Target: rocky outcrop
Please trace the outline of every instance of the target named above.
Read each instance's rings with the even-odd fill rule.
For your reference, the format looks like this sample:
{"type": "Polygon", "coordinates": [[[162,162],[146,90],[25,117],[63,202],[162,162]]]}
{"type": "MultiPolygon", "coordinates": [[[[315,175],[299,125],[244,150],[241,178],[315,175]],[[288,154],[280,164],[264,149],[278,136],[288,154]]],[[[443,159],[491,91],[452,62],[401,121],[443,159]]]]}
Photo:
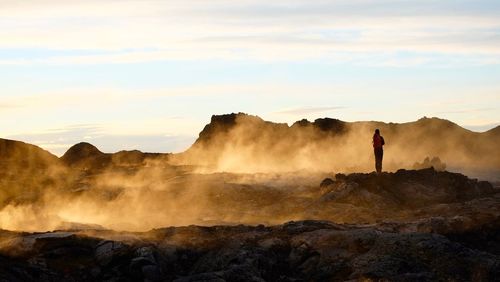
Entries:
{"type": "Polygon", "coordinates": [[[380,175],[374,173],[364,174],[359,173],[347,175],[338,174],[335,181],[328,178],[321,182],[320,187],[323,194],[319,200],[324,201],[332,201],[348,203],[358,206],[364,206],[372,208],[379,206],[391,207],[391,209],[408,209],[427,206],[435,204],[444,204],[471,200],[475,198],[488,196],[496,192],[489,182],[470,179],[461,174],[442,171],[437,171],[433,168],[418,170],[400,170],[395,173],[384,173],[380,175]]]}
{"type": "Polygon", "coordinates": [[[444,171],[446,168],[446,164],[441,161],[439,157],[434,157],[431,159],[428,157],[426,157],[421,163],[417,162],[413,165],[413,169],[418,170],[418,169],[433,168],[438,171],[444,171]]]}
{"type": "MultiPolygon", "coordinates": [[[[0,279],[11,281],[37,280],[42,281],[64,280],[69,281],[228,281],[326,281],[364,280],[371,281],[431,281],[442,280],[465,281],[494,281],[500,274],[500,259],[498,250],[479,249],[467,242],[468,233],[476,230],[459,230],[455,233],[401,232],[398,224],[364,226],[336,224],[324,221],[298,221],[275,226],[225,226],[203,227],[195,226],[158,229],[143,233],[126,234],[109,231],[89,231],[77,233],[15,234],[11,233],[4,235],[0,251],[0,279]],[[22,250],[17,247],[19,241],[29,241],[22,250]]],[[[488,226],[482,226],[483,231],[498,235],[500,230],[497,222],[488,226]]],[[[432,223],[420,222],[414,224],[423,225],[432,223]]],[[[490,236],[489,242],[496,239],[490,236]]]]}
{"type": "MultiPolygon", "coordinates": [[[[450,121],[437,118],[423,118],[413,122],[399,124],[368,121],[364,122],[346,122],[336,119],[324,118],[313,121],[301,120],[291,125],[266,121],[258,117],[241,113],[224,115],[214,115],[205,127],[192,147],[185,152],[173,157],[178,163],[208,166],[214,166],[220,170],[236,172],[243,167],[249,171],[291,171],[307,169],[326,171],[367,171],[373,169],[373,163],[369,158],[373,153],[370,143],[374,129],[379,128],[387,143],[386,147],[391,149],[384,156],[385,167],[390,170],[396,170],[403,167],[409,168],[429,155],[439,157],[440,163],[423,164],[414,168],[423,168],[433,166],[440,170],[445,169],[444,163],[450,168],[464,172],[491,171],[500,172],[500,158],[490,153],[496,151],[496,144],[500,143],[500,135],[494,130],[482,133],[478,133],[467,130],[450,121]],[[233,161],[236,156],[241,156],[245,161],[233,161]]],[[[494,173],[487,174],[493,177],[494,173]]]]}
{"type": "Polygon", "coordinates": [[[468,178],[458,173],[442,172],[430,168],[421,170],[401,170],[395,173],[372,174],[336,174],[335,179],[329,178],[323,180],[317,188],[317,196],[306,208],[301,218],[316,219],[327,219],[338,222],[355,223],[373,223],[387,220],[410,221],[439,216],[464,216],[470,220],[480,220],[500,216],[500,212],[494,207],[500,205],[500,191],[488,182],[468,178]]]}
{"type": "Polygon", "coordinates": [[[148,160],[155,161],[160,161],[167,162],[169,154],[155,153],[146,153],[136,150],[127,151],[123,150],[115,153],[103,153],[96,147],[90,143],[82,142],[71,147],[60,159],[68,166],[72,168],[87,170],[98,173],[103,171],[104,169],[112,167],[137,167],[144,166],[148,160]]]}
{"type": "Polygon", "coordinates": [[[88,169],[101,169],[107,166],[111,163],[111,156],[102,152],[96,147],[90,143],[82,142],[71,147],[60,159],[67,165],[71,167],[78,167],[88,169]]]}

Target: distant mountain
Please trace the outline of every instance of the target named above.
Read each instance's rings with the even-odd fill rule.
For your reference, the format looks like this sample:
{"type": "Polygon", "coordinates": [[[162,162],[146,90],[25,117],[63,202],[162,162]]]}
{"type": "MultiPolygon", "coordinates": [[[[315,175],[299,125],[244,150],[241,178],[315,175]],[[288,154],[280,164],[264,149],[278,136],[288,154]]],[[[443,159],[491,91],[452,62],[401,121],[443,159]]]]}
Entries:
{"type": "Polygon", "coordinates": [[[149,153],[144,153],[136,150],[132,151],[122,151],[112,154],[104,153],[91,144],[82,142],[73,146],[60,158],[34,145],[12,140],[0,139],[0,208],[10,204],[17,204],[27,202],[35,202],[48,190],[61,192],[78,190],[89,185],[89,176],[103,172],[107,169],[127,169],[131,167],[138,168],[146,166],[148,161],[161,161],[166,165],[169,154],[149,153]]]}
{"type": "Polygon", "coordinates": [[[167,160],[169,155],[170,154],[154,153],[144,153],[138,150],[126,151],[121,151],[114,153],[103,153],[96,147],[90,143],[82,142],[71,147],[61,158],[63,163],[72,168],[78,168],[88,170],[99,170],[111,166],[139,166],[144,165],[145,162],[149,160],[167,160]]]}
{"type": "Polygon", "coordinates": [[[90,143],[82,142],[70,147],[67,152],[60,159],[67,165],[71,167],[94,168],[99,169],[109,165],[111,160],[111,156],[102,152],[96,147],[90,143]]]}
{"type": "Polygon", "coordinates": [[[274,171],[309,169],[327,171],[371,171],[373,166],[372,135],[375,129],[379,128],[386,141],[384,161],[386,169],[395,170],[402,167],[410,168],[416,162],[421,161],[428,157],[439,157],[450,169],[473,170],[500,170],[500,154],[496,153],[500,142],[500,126],[485,133],[478,133],[467,130],[450,121],[437,118],[422,118],[414,122],[402,123],[388,123],[373,121],[347,122],[336,119],[326,118],[318,119],[313,122],[306,120],[297,121],[292,125],[265,121],[259,117],[241,113],[224,115],[214,115],[202,131],[192,147],[175,158],[178,162],[202,165],[225,171],[274,171]]]}
{"type": "Polygon", "coordinates": [[[1,185],[7,185],[14,179],[25,179],[32,182],[35,177],[44,178],[40,181],[49,181],[57,170],[59,174],[68,169],[80,171],[97,172],[109,167],[117,168],[140,167],[152,161],[166,164],[200,166],[208,171],[249,172],[273,172],[302,170],[354,172],[365,172],[373,170],[373,154],[371,142],[374,129],[379,128],[386,141],[384,160],[384,170],[396,170],[400,168],[412,168],[415,163],[422,163],[426,157],[438,157],[449,170],[456,170],[469,175],[485,176],[498,174],[500,170],[500,154],[496,153],[500,142],[500,126],[483,133],[472,132],[444,119],[425,117],[414,122],[402,123],[388,123],[372,121],[346,122],[338,119],[324,118],[311,121],[304,119],[296,122],[291,125],[266,121],[257,116],[240,113],[222,115],[215,115],[199,134],[198,138],[187,151],[177,154],[144,153],[136,150],[113,153],[104,153],[91,144],[82,142],[71,147],[60,159],[46,151],[36,146],[16,141],[0,139],[0,164],[2,176],[1,185]]]}
{"type": "Polygon", "coordinates": [[[0,207],[9,202],[16,202],[29,201],[39,196],[41,192],[48,187],[56,186],[60,178],[59,176],[64,173],[64,167],[58,158],[50,153],[34,145],[18,141],[4,139],[0,139],[0,207]],[[22,190],[23,197],[19,198],[22,190]]]}
{"type": "Polygon", "coordinates": [[[500,126],[498,126],[485,132],[484,135],[485,135],[493,137],[497,137],[497,139],[500,135],[500,126]]]}
{"type": "Polygon", "coordinates": [[[28,168],[34,167],[39,168],[46,167],[54,163],[58,163],[58,158],[47,151],[37,146],[19,141],[4,139],[0,139],[0,165],[16,166],[28,168]]]}

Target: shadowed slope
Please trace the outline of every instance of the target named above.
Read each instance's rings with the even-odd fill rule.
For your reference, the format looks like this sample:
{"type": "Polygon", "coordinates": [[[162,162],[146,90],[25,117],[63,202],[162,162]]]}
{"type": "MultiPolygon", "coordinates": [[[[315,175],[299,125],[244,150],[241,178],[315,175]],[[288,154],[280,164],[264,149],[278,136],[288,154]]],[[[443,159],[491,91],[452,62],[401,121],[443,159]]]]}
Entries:
{"type": "Polygon", "coordinates": [[[0,164],[6,168],[10,166],[30,168],[45,168],[53,164],[58,163],[58,158],[47,151],[44,150],[37,146],[18,141],[11,140],[5,139],[0,139],[0,164]]]}
{"type": "Polygon", "coordinates": [[[0,206],[4,206],[8,202],[17,202],[32,201],[37,198],[45,189],[49,189],[59,185],[58,181],[65,172],[65,168],[57,157],[46,151],[36,146],[13,140],[0,139],[0,206]]]}
{"type": "Polygon", "coordinates": [[[75,145],[70,148],[61,158],[62,161],[69,166],[83,167],[96,168],[101,168],[107,165],[111,160],[110,156],[102,152],[96,147],[89,143],[83,142],[75,145]]]}

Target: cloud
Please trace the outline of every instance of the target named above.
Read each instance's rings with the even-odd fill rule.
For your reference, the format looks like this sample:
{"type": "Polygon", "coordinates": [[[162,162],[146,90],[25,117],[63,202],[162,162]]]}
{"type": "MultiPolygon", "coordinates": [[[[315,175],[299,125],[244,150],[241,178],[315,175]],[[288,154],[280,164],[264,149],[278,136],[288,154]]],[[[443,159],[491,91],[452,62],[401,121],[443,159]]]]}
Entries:
{"type": "Polygon", "coordinates": [[[43,91],[33,90],[21,96],[4,92],[3,100],[6,105],[17,105],[17,108],[9,108],[0,110],[0,124],[3,136],[22,135],[29,133],[53,133],[55,129],[65,131],[69,131],[80,136],[93,136],[99,131],[115,135],[162,135],[172,133],[183,136],[195,136],[201,130],[212,114],[229,112],[239,110],[262,114],[268,112],[270,106],[260,107],[260,112],[255,110],[255,105],[244,106],[226,103],[234,99],[235,95],[249,101],[261,100],[270,95],[274,97],[287,97],[287,99],[296,99],[309,91],[315,95],[334,92],[336,87],[321,85],[312,86],[304,85],[227,83],[225,84],[207,84],[139,89],[120,87],[85,87],[61,88],[50,91],[43,91]],[[211,102],[216,101],[210,109],[202,105],[207,101],[211,102]],[[88,124],[95,124],[100,127],[82,126],[83,123],[88,124]],[[77,129],[70,128],[71,124],[78,124],[77,129]]]}
{"type": "Polygon", "coordinates": [[[435,114],[465,114],[478,113],[490,111],[495,111],[496,109],[492,107],[485,107],[483,108],[479,108],[465,109],[453,110],[447,111],[435,112],[435,114]]]}
{"type": "Polygon", "coordinates": [[[500,126],[500,122],[495,122],[497,123],[491,123],[479,125],[464,125],[463,127],[472,131],[479,132],[484,132],[497,127],[498,126],[500,126]]]}
{"type": "Polygon", "coordinates": [[[295,116],[304,116],[312,114],[324,113],[336,110],[345,109],[345,107],[335,106],[330,106],[328,107],[309,107],[295,108],[282,110],[274,112],[274,114],[292,115],[295,116]]]}
{"type": "Polygon", "coordinates": [[[3,98],[7,109],[15,109],[15,112],[9,111],[9,116],[27,113],[34,115],[45,112],[49,112],[66,108],[75,111],[82,109],[92,110],[93,111],[110,109],[110,105],[118,106],[134,100],[140,99],[142,91],[137,91],[108,87],[76,87],[72,88],[60,88],[56,90],[48,91],[33,91],[27,92],[22,95],[14,95],[4,91],[5,98],[3,98]]]}
{"type": "Polygon", "coordinates": [[[0,103],[0,110],[8,110],[18,108],[19,106],[14,104],[6,103],[0,103]]]}
{"type": "Polygon", "coordinates": [[[447,55],[441,60],[457,63],[456,55],[462,64],[500,64],[500,20],[497,16],[500,9],[499,5],[490,1],[459,2],[453,1],[293,1],[196,1],[192,0],[174,1],[55,1],[24,1],[20,4],[9,1],[0,1],[0,48],[36,48],[54,50],[73,50],[70,55],[66,53],[34,58],[27,56],[0,60],[2,65],[24,65],[39,64],[60,65],[132,63],[165,60],[193,60],[208,59],[276,61],[319,60],[333,63],[353,61],[357,64],[362,64],[370,57],[368,64],[377,65],[392,60],[392,64],[424,64],[435,61],[436,54],[447,55]],[[401,51],[412,53],[418,59],[405,59],[392,55],[401,51]],[[82,55],[75,51],[82,50],[82,55]]]}

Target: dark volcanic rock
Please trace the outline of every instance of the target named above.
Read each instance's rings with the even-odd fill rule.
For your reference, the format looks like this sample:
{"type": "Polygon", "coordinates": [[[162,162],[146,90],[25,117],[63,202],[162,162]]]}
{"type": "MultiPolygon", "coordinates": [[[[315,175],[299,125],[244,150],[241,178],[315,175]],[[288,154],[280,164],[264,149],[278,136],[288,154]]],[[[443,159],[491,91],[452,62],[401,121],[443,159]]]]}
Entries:
{"type": "Polygon", "coordinates": [[[479,181],[475,179],[470,179],[461,174],[442,171],[437,171],[432,168],[419,170],[400,170],[395,173],[385,173],[378,175],[374,173],[368,174],[362,174],[358,173],[340,177],[336,177],[336,182],[329,178],[321,181],[320,188],[324,195],[320,198],[323,200],[351,203],[357,206],[362,206],[366,204],[367,207],[376,208],[377,205],[390,207],[394,209],[404,209],[427,206],[434,204],[440,204],[465,201],[480,197],[492,195],[495,191],[492,185],[485,181],[479,181]]]}
{"type": "Polygon", "coordinates": [[[413,166],[413,169],[417,170],[420,169],[433,168],[438,171],[444,171],[446,168],[446,164],[441,161],[439,157],[434,157],[431,159],[428,157],[427,157],[422,161],[424,162],[420,163],[416,162],[413,166]]]}
{"type": "Polygon", "coordinates": [[[64,164],[73,169],[87,171],[90,173],[101,173],[107,168],[125,168],[140,169],[147,165],[147,160],[154,161],[167,165],[169,154],[157,153],[145,153],[137,150],[125,151],[125,150],[114,153],[103,153],[96,147],[90,143],[82,142],[71,147],[61,158],[64,164]]]}
{"type": "Polygon", "coordinates": [[[199,142],[209,142],[216,134],[225,133],[227,132],[236,125],[236,120],[238,116],[241,116],[241,112],[240,114],[231,113],[233,114],[221,115],[213,115],[209,124],[207,124],[204,128],[199,134],[199,142]]]}
{"type": "Polygon", "coordinates": [[[313,124],[314,127],[316,127],[322,131],[326,131],[334,133],[341,133],[346,130],[346,122],[340,121],[342,120],[327,118],[322,118],[320,119],[316,119],[313,124]]]}
{"type": "MultiPolygon", "coordinates": [[[[339,170],[366,171],[374,167],[368,157],[374,154],[369,143],[374,129],[379,127],[388,145],[395,154],[385,154],[385,169],[394,170],[403,167],[411,168],[414,163],[423,159],[427,156],[439,156],[442,161],[431,160],[427,163],[419,164],[415,169],[433,166],[439,170],[449,167],[458,168],[463,172],[482,171],[489,170],[488,179],[493,179],[500,169],[500,157],[490,152],[496,152],[496,146],[500,141],[500,136],[495,129],[484,133],[478,133],[467,130],[447,120],[436,118],[422,118],[417,121],[399,124],[370,121],[356,122],[345,122],[337,119],[323,118],[310,122],[304,119],[296,122],[292,125],[268,122],[259,117],[241,113],[224,115],[214,115],[202,131],[191,148],[175,157],[179,163],[209,166],[215,166],[226,157],[241,153],[245,154],[245,162],[250,163],[250,167],[263,171],[272,168],[278,171],[290,171],[310,168],[325,171],[339,170]]],[[[226,168],[226,171],[237,171],[241,164],[226,168]]]]}
{"type": "MultiPolygon", "coordinates": [[[[466,243],[468,234],[474,230],[439,234],[394,231],[400,227],[395,223],[390,231],[383,225],[361,226],[336,224],[324,221],[299,221],[271,227],[257,226],[242,226],[186,227],[159,229],[143,233],[135,233],[136,240],[115,241],[101,238],[125,235],[106,231],[94,231],[91,237],[89,233],[17,234],[15,243],[28,241],[24,252],[12,252],[13,244],[3,241],[0,250],[0,277],[8,281],[36,280],[41,281],[100,281],[104,280],[123,281],[336,281],[341,280],[428,281],[442,280],[465,281],[494,281],[500,274],[500,256],[488,250],[479,250],[472,244],[466,243]]],[[[482,226],[483,231],[499,233],[498,223],[482,226]]]]}
{"type": "Polygon", "coordinates": [[[81,142],[71,147],[61,158],[62,161],[69,166],[87,168],[95,168],[97,169],[102,168],[110,164],[111,158],[109,155],[102,152],[96,147],[89,143],[81,142]]]}
{"type": "Polygon", "coordinates": [[[325,178],[320,184],[320,188],[328,187],[329,186],[335,183],[335,181],[330,178],[325,178]]]}

